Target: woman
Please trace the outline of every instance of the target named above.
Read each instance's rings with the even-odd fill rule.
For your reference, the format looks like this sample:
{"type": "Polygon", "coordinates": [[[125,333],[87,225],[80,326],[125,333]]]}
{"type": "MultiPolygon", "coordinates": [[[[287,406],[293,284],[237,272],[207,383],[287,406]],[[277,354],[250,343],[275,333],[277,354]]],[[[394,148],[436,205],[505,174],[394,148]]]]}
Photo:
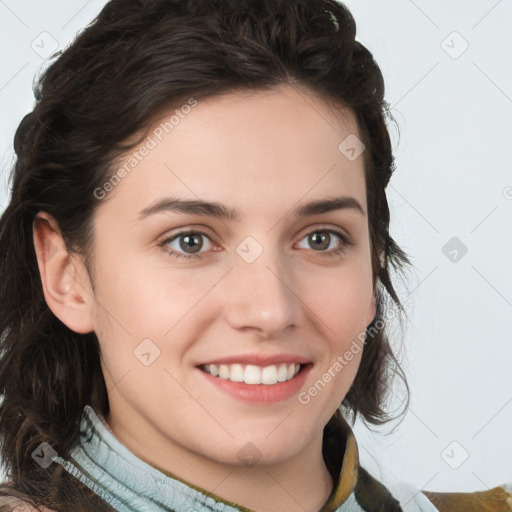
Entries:
{"type": "MultiPolygon", "coordinates": [[[[401,486],[388,489],[359,465],[357,446],[347,419],[360,417],[376,426],[390,420],[383,406],[393,373],[406,380],[388,344],[384,325],[393,312],[388,297],[401,309],[388,270],[408,264],[407,256],[389,235],[389,213],[385,190],[395,166],[388,134],[382,75],[368,50],[355,40],[355,22],[345,7],[329,0],[233,1],[112,0],[41,78],[33,112],[24,118],[15,136],[16,161],[11,201],[0,223],[2,364],[0,368],[2,457],[9,480],[1,487],[6,511],[17,503],[26,510],[141,510],[370,511],[444,510],[433,505],[438,495],[401,486]]],[[[504,490],[498,505],[506,506],[504,490]]]]}

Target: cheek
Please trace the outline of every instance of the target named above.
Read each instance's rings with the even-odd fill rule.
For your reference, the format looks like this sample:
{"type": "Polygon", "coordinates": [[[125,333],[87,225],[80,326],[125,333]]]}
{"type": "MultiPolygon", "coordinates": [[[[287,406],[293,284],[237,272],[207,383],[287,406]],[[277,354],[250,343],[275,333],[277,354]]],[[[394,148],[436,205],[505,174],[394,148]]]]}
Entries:
{"type": "Polygon", "coordinates": [[[364,332],[368,324],[369,313],[372,309],[372,287],[371,272],[367,272],[365,267],[352,266],[341,269],[340,272],[321,275],[316,275],[314,280],[310,280],[307,285],[309,291],[304,294],[306,304],[318,318],[317,324],[322,327],[322,331],[329,340],[340,349],[349,341],[364,332]]]}
{"type": "Polygon", "coordinates": [[[361,290],[354,290],[354,292],[349,294],[344,294],[325,307],[326,313],[328,315],[331,334],[330,338],[345,341],[348,339],[357,338],[367,327],[368,312],[371,307],[371,294],[365,293],[361,290]]]}
{"type": "Polygon", "coordinates": [[[117,324],[112,327],[118,330],[123,328],[134,336],[161,336],[179,322],[181,318],[190,313],[206,294],[215,282],[214,278],[210,279],[204,272],[189,272],[157,266],[143,265],[144,266],[128,265],[124,269],[120,267],[111,272],[104,272],[99,280],[100,286],[97,292],[98,301],[104,306],[99,308],[99,313],[107,316],[107,322],[117,324]]]}
{"type": "Polygon", "coordinates": [[[104,272],[98,275],[98,285],[96,291],[97,305],[95,331],[100,341],[103,360],[113,379],[120,379],[129,369],[132,377],[146,369],[139,358],[148,352],[152,368],[162,365],[175,366],[182,358],[188,347],[189,340],[193,339],[203,326],[205,316],[205,296],[218,279],[210,279],[199,273],[183,272],[166,272],[161,268],[139,268],[127,265],[126,269],[118,267],[113,272],[104,272]]]}

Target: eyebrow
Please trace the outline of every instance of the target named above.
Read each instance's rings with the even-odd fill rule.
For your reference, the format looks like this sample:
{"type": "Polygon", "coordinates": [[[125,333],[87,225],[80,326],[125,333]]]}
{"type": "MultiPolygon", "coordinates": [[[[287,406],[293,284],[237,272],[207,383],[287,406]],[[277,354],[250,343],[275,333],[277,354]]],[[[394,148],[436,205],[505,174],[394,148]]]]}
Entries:
{"type": "MultiPolygon", "coordinates": [[[[173,212],[206,216],[227,220],[240,222],[242,218],[242,214],[235,209],[216,202],[209,202],[201,200],[184,199],[173,197],[166,197],[157,201],[139,212],[139,219],[141,220],[151,215],[164,212],[173,212]]],[[[362,215],[366,215],[364,210],[361,205],[354,197],[347,196],[312,201],[296,208],[294,212],[297,217],[303,217],[340,210],[352,210],[358,212],[362,215]]]]}

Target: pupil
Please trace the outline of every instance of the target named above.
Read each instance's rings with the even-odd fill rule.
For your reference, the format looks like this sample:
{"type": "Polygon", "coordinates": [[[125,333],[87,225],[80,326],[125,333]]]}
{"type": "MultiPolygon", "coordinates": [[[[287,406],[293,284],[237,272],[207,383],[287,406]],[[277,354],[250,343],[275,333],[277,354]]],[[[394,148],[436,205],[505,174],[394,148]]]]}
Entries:
{"type": "MultiPolygon", "coordinates": [[[[196,235],[186,235],[182,237],[182,242],[180,242],[180,245],[183,250],[192,249],[193,249],[194,243],[199,239],[201,238],[196,235]]],[[[202,246],[202,242],[201,241],[196,249],[195,249],[191,252],[196,252],[200,250],[202,246]]]]}
{"type": "Polygon", "coordinates": [[[316,232],[311,235],[314,241],[314,246],[321,248],[325,248],[329,246],[328,241],[327,244],[325,243],[328,238],[327,234],[324,234],[319,236],[318,233],[326,233],[324,232],[316,232]]]}

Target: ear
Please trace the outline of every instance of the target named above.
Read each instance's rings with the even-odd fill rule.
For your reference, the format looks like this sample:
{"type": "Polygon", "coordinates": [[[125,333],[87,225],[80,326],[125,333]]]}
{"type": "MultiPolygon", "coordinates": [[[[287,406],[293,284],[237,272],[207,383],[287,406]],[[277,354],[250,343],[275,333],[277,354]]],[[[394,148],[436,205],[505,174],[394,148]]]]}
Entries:
{"type": "Polygon", "coordinates": [[[93,292],[86,268],[81,259],[68,253],[57,223],[53,217],[45,212],[39,212],[35,217],[33,223],[33,238],[42,286],[46,302],[51,311],[70,329],[79,333],[88,333],[94,330],[93,325],[92,306],[94,302],[93,292]]]}

